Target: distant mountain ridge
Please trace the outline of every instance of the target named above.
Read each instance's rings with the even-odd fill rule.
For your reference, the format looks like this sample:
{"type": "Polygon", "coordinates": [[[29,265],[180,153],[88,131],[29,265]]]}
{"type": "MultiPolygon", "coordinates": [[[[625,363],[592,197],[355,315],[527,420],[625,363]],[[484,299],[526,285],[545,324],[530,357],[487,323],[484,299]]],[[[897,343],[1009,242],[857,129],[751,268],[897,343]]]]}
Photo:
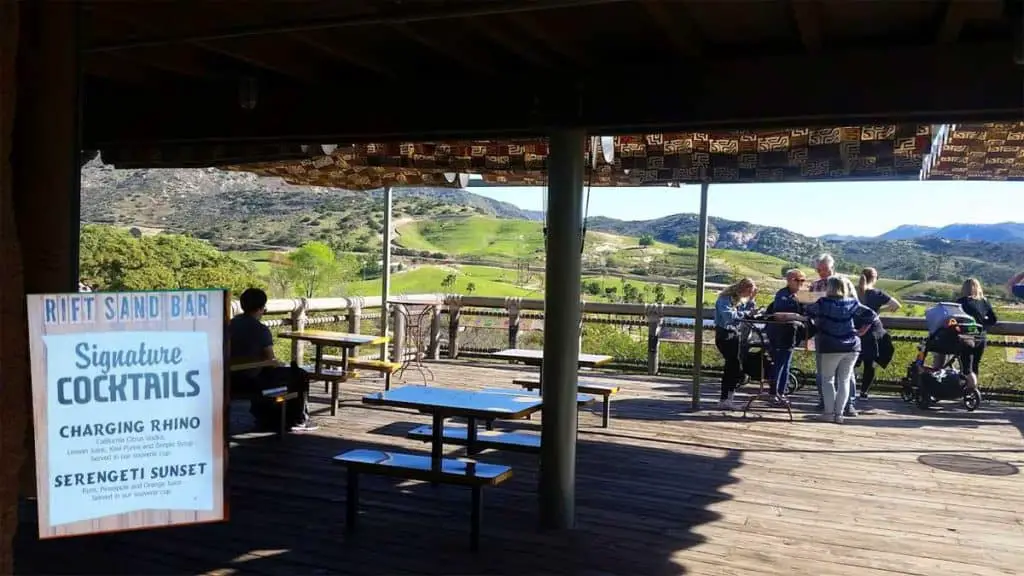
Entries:
{"type": "Polygon", "coordinates": [[[849,235],[828,234],[820,237],[824,241],[886,240],[909,240],[921,238],[932,237],[954,240],[990,242],[1024,242],[1024,223],[1005,222],[992,224],[953,224],[941,227],[933,227],[908,224],[899,226],[878,236],[873,237],[849,235]]]}

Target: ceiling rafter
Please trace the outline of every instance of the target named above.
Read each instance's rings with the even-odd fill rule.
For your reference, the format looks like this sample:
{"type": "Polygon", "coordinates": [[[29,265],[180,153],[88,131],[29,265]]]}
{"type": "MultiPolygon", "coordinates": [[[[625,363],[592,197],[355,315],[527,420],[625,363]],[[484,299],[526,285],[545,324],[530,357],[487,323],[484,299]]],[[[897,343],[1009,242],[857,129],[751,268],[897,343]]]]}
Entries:
{"type": "Polygon", "coordinates": [[[445,57],[458,63],[469,70],[486,76],[495,75],[498,71],[492,66],[486,65],[477,58],[469,55],[474,52],[463,47],[457,47],[444,40],[429,37],[413,29],[408,24],[393,24],[388,27],[403,36],[445,57]]]}
{"type": "Polygon", "coordinates": [[[531,13],[515,13],[508,15],[508,19],[520,29],[532,37],[541,44],[571,63],[582,68],[591,68],[592,64],[583,52],[568,43],[558,41],[550,35],[531,13]]]}
{"type": "Polygon", "coordinates": [[[529,44],[515,38],[507,33],[506,30],[489,22],[484,21],[482,22],[476,22],[472,24],[481,35],[497,44],[509,52],[527,61],[544,68],[550,68],[552,65],[549,59],[531,48],[529,44]]]}
{"type": "Polygon", "coordinates": [[[802,44],[809,53],[815,53],[820,51],[822,47],[821,14],[821,7],[818,0],[790,0],[791,9],[802,44]]]}
{"type": "Polygon", "coordinates": [[[276,39],[271,43],[244,39],[228,39],[205,42],[196,42],[195,45],[241,62],[253,67],[267,70],[308,83],[315,84],[324,78],[324,70],[309,58],[295,50],[295,45],[285,39],[276,39]]]}
{"type": "Polygon", "coordinates": [[[663,2],[655,0],[642,0],[641,5],[657,26],[666,36],[677,52],[691,58],[699,56],[702,51],[702,42],[695,26],[689,19],[682,17],[678,14],[678,4],[676,10],[669,10],[663,2]]]}
{"type": "Polygon", "coordinates": [[[336,60],[343,61],[382,76],[391,80],[395,80],[399,77],[393,70],[362,53],[358,54],[346,47],[342,47],[334,38],[332,31],[313,31],[302,33],[292,33],[287,36],[295,41],[307,45],[336,60]]]}

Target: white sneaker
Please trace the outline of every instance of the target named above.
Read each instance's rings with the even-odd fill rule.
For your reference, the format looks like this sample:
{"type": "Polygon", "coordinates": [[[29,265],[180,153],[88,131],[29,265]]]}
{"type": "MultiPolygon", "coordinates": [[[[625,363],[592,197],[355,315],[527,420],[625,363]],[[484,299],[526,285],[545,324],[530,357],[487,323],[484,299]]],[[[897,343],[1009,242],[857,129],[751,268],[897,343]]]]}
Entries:
{"type": "Polygon", "coordinates": [[[738,409],[734,401],[735,400],[730,399],[732,398],[720,401],[718,405],[718,409],[728,411],[734,411],[738,409]]]}

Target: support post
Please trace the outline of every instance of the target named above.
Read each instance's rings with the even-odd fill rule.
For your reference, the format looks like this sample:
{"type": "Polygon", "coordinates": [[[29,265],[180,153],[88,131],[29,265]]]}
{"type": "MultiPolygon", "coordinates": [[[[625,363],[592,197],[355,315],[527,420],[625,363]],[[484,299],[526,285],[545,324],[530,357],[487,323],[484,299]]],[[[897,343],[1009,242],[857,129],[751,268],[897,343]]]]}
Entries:
{"type": "Polygon", "coordinates": [[[348,309],[347,314],[347,330],[353,334],[359,334],[361,330],[361,317],[362,313],[361,306],[355,305],[348,309]]]}
{"type": "Polygon", "coordinates": [[[443,303],[440,303],[433,307],[432,311],[430,327],[430,336],[428,354],[430,359],[435,360],[440,360],[440,354],[441,328],[441,322],[443,310],[443,303]]]}
{"type": "MultiPolygon", "coordinates": [[[[391,251],[390,246],[392,231],[393,193],[392,186],[385,186],[383,190],[384,202],[384,214],[382,240],[382,279],[381,292],[382,296],[380,320],[381,336],[388,337],[388,324],[389,318],[387,302],[390,294],[391,266],[391,251]]],[[[380,346],[380,361],[387,361],[387,352],[388,346],[386,342],[380,346]]]]}
{"type": "Polygon", "coordinates": [[[392,355],[391,362],[403,363],[405,354],[404,347],[405,343],[406,323],[406,316],[401,309],[401,305],[396,304],[391,307],[391,313],[393,316],[392,322],[393,330],[392,355]]]}
{"type": "Polygon", "coordinates": [[[457,295],[450,295],[446,297],[448,303],[449,317],[449,331],[448,354],[448,359],[454,359],[458,358],[459,344],[458,338],[461,319],[461,298],[457,295]]]}
{"type": "Polygon", "coordinates": [[[657,375],[660,367],[660,345],[659,336],[662,325],[663,316],[662,305],[648,307],[646,316],[648,327],[648,375],[657,375]]]}
{"type": "MultiPolygon", "coordinates": [[[[291,312],[291,329],[294,331],[301,331],[306,328],[307,320],[306,312],[308,305],[308,299],[301,298],[297,307],[291,312]]],[[[297,340],[292,340],[291,349],[291,361],[301,366],[304,362],[305,341],[297,340]]]]}
{"type": "Polygon", "coordinates": [[[579,346],[579,324],[581,317],[580,289],[585,132],[581,130],[561,130],[551,134],[549,143],[548,186],[548,220],[545,292],[544,347],[542,374],[543,418],[539,494],[541,526],[551,529],[572,529],[575,524],[575,473],[577,418],[577,377],[579,346]]]}
{"type": "Polygon", "coordinates": [[[703,355],[704,317],[704,299],[707,253],[708,221],[708,197],[709,185],[706,181],[700,184],[700,205],[696,283],[696,289],[694,327],[694,367],[693,371],[691,408],[695,411],[700,410],[700,393],[703,355]]]}
{"type": "Polygon", "coordinates": [[[510,298],[506,300],[509,321],[508,330],[508,348],[514,349],[518,347],[519,334],[521,321],[521,299],[517,298],[510,298]]]}

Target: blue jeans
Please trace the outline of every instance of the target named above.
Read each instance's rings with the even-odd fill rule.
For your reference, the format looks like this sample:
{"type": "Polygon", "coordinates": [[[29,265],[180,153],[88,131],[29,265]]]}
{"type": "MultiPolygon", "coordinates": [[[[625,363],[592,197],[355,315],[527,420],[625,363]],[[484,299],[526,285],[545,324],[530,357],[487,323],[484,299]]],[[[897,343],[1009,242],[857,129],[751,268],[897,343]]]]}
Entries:
{"type": "Polygon", "coordinates": [[[787,348],[785,349],[774,349],[772,353],[774,369],[774,386],[772,392],[774,395],[781,396],[785,395],[787,391],[788,379],[792,362],[793,350],[787,348]]]}
{"type": "MultiPolygon", "coordinates": [[[[823,404],[824,400],[822,390],[821,363],[821,354],[816,351],[816,383],[819,400],[819,404],[823,404]]],[[[855,408],[855,404],[857,397],[857,386],[855,373],[851,373],[849,388],[849,398],[847,404],[847,408],[855,408]]]]}

